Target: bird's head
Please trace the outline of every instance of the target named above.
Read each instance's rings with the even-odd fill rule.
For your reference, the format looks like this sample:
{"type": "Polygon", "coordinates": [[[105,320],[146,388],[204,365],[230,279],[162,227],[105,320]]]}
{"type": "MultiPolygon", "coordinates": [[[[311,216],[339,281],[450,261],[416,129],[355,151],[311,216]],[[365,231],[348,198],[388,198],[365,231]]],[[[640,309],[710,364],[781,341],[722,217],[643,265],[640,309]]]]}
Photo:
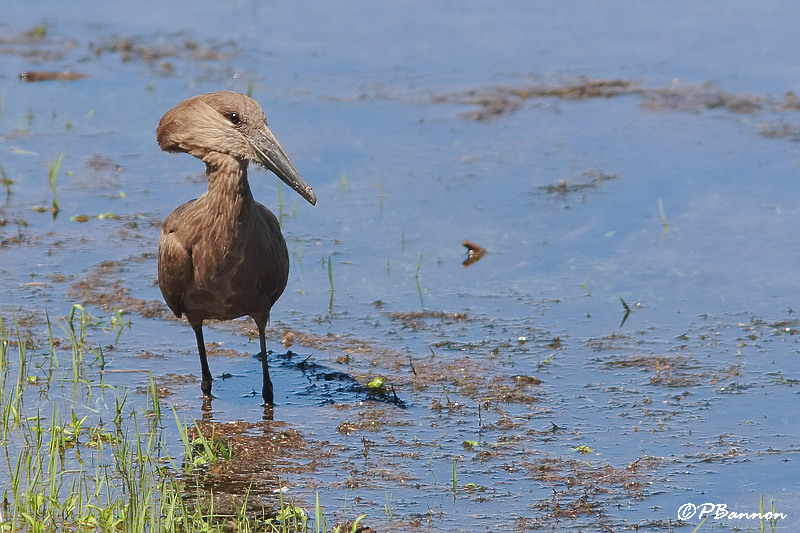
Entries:
{"type": "Polygon", "coordinates": [[[194,96],[181,102],[162,117],[157,130],[157,140],[160,148],[165,151],[190,153],[210,165],[218,158],[228,156],[241,162],[252,161],[268,169],[314,206],[317,198],[310,186],[303,180],[269,128],[263,111],[259,104],[247,96],[229,91],[221,91],[194,96]]]}

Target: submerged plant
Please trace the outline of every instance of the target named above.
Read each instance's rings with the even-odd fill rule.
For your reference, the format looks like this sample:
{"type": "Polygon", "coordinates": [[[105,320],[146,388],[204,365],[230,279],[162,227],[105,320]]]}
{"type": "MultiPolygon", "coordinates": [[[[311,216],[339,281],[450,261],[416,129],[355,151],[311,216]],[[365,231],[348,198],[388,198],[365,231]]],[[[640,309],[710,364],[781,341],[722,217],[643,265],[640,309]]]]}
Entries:
{"type": "Polygon", "coordinates": [[[11,185],[15,183],[14,181],[7,177],[4,168],[0,164],[0,183],[4,188],[6,192],[6,200],[7,202],[11,195],[11,185]]]}
{"type": "Polygon", "coordinates": [[[131,322],[130,317],[126,322],[123,315],[123,311],[115,306],[113,313],[109,319],[109,323],[103,329],[107,331],[116,331],[116,335],[114,344],[118,343],[123,330],[127,326],[129,330],[131,327],[131,322]]]}
{"type": "Polygon", "coordinates": [[[56,182],[56,178],[64,155],[63,152],[52,162],[47,160],[48,170],[48,177],[53,196],[52,207],[53,217],[55,218],[60,209],[57,197],[56,182]]]}
{"type": "Polygon", "coordinates": [[[458,485],[457,476],[456,461],[455,457],[452,461],[452,488],[454,496],[454,498],[457,493],[458,485]]]}
{"type": "Polygon", "coordinates": [[[662,230],[660,238],[660,242],[662,241],[666,233],[669,226],[666,215],[664,209],[662,199],[658,198],[658,208],[659,212],[662,222],[662,230]]]}
{"type": "Polygon", "coordinates": [[[331,258],[332,257],[328,256],[327,266],[329,283],[330,287],[330,296],[329,307],[328,311],[331,315],[333,311],[334,283],[333,282],[332,263],[331,258]]]}
{"type": "Polygon", "coordinates": [[[631,310],[629,306],[622,298],[623,297],[619,297],[620,301],[621,302],[625,312],[624,313],[621,323],[619,327],[622,328],[627,320],[631,312],[631,310]]]}
{"type": "Polygon", "coordinates": [[[422,290],[420,283],[420,272],[423,256],[424,251],[421,251],[418,262],[416,267],[415,278],[416,286],[421,306],[424,310],[424,304],[422,290]]]}

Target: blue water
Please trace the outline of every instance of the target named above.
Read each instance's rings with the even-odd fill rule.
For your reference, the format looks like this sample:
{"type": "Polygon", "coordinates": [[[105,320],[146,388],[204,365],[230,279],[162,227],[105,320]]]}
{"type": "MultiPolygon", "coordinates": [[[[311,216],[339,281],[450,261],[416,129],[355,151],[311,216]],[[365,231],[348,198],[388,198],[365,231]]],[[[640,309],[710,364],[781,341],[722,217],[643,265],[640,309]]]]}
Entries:
{"type": "MultiPolygon", "coordinates": [[[[0,30],[0,164],[12,183],[7,199],[1,193],[0,306],[40,317],[65,315],[79,298],[69,287],[105,261],[120,261],[122,285],[137,299],[161,301],[154,280],[159,223],[175,206],[204,192],[202,165],[187,155],[162,154],[155,143],[155,126],[165,111],[187,96],[214,90],[250,91],[266,110],[271,127],[320,200],[313,208],[283,187],[282,223],[294,264],[288,289],[273,311],[273,325],[321,338],[361,339],[375,351],[351,350],[351,367],[336,364],[347,342],[292,348],[320,363],[361,376],[384,375],[395,381],[410,409],[386,416],[393,423],[365,436],[380,443],[385,463],[408,472],[412,485],[386,479],[363,467],[374,485],[348,491],[348,500],[360,495],[373,528],[403,530],[412,518],[429,513],[431,530],[495,530],[512,527],[514,520],[548,517],[538,503],[566,486],[539,480],[526,467],[537,457],[577,459],[624,469],[641,457],[655,458],[638,496],[615,487],[612,496],[598,496],[604,521],[617,531],[634,522],[643,530],[661,531],[683,503],[711,501],[754,511],[762,493],[790,516],[778,529],[794,530],[798,495],[791,465],[797,455],[796,389],[773,376],[798,379],[797,341],[772,323],[793,318],[798,292],[798,134],[776,139],[759,134],[763,128],[783,125],[798,132],[798,112],[779,108],[788,91],[800,93],[796,29],[800,6],[788,1],[679,3],[665,2],[516,2],[272,3],[196,2],[190,10],[180,3],[3,3],[0,30]],[[479,123],[464,116],[478,108],[451,96],[502,87],[579,84],[581,77],[626,80],[651,91],[670,88],[691,96],[704,86],[760,103],[754,114],[724,108],[649,106],[641,94],[578,100],[530,98],[516,110],[479,123]],[[535,374],[544,380],[535,403],[496,403],[486,419],[512,418],[515,428],[479,431],[477,405],[482,394],[516,374],[535,374]],[[688,381],[665,386],[654,369],[605,367],[609,359],[641,356],[685,357],[688,381]],[[466,480],[487,486],[493,504],[454,498],[445,489],[456,457],[466,480]],[[24,70],[73,70],[89,76],[76,82],[21,83],[16,76],[24,70]],[[424,319],[425,328],[409,328],[390,314],[411,311],[465,312],[467,321],[424,319]],[[473,461],[462,440],[497,441],[520,435],[489,461],[473,461]],[[423,389],[410,375],[409,359],[452,373],[423,389]],[[46,164],[64,153],[57,181],[58,217],[32,209],[52,203],[46,164]],[[543,189],[562,180],[580,185],[597,171],[617,177],[563,196],[543,189]],[[463,238],[489,250],[481,261],[465,269],[463,238]],[[458,365],[487,379],[476,396],[466,392],[458,365]],[[430,409],[447,393],[468,406],[454,415],[430,409]],[[417,459],[403,458],[415,436],[427,446],[417,459]],[[605,350],[592,350],[591,340],[622,334],[605,350]],[[69,217],[104,213],[120,217],[78,223],[69,217]],[[549,439],[536,435],[552,423],[567,429],[549,439]],[[127,59],[111,46],[122,38],[133,43],[127,59]],[[47,29],[43,41],[24,36],[37,24],[47,29]],[[571,448],[586,443],[596,454],[582,457],[571,448]],[[388,493],[394,498],[392,519],[382,511],[388,493]],[[564,349],[547,346],[557,336],[564,349]],[[632,309],[623,326],[624,302],[632,309]]],[[[133,314],[113,360],[119,368],[197,372],[192,335],[187,325],[133,314]],[[165,356],[164,361],[134,358],[143,348],[165,356]]],[[[361,435],[342,436],[335,427],[361,407],[335,410],[307,391],[308,381],[294,367],[277,365],[274,377],[279,405],[276,416],[312,438],[343,445],[354,458],[361,454],[361,435]]],[[[255,399],[241,396],[260,383],[254,345],[233,326],[211,326],[206,338],[242,352],[224,365],[236,377],[215,383],[215,418],[221,421],[261,417],[255,399]]],[[[278,180],[260,171],[251,177],[255,197],[278,212],[278,180]]],[[[331,482],[317,490],[331,503],[342,499],[340,464],[329,464],[313,477],[331,482]]],[[[172,398],[191,416],[200,416],[195,382],[172,398]]],[[[600,528],[592,517],[581,516],[548,528],[600,528]]],[[[314,497],[301,475],[296,477],[297,497],[314,497]]],[[[726,526],[757,527],[755,523],[723,522],[726,526]]],[[[212,357],[212,373],[224,371],[212,357]]]]}

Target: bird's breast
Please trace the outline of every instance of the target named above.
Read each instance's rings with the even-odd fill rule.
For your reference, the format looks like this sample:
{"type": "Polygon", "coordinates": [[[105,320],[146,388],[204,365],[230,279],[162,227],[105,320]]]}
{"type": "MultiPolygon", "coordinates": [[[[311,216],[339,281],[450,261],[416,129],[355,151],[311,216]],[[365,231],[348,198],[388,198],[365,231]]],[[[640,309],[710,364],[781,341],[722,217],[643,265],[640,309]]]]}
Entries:
{"type": "Polygon", "coordinates": [[[193,279],[186,293],[184,301],[187,314],[202,313],[206,318],[229,319],[252,314],[267,312],[282,293],[288,280],[289,264],[285,242],[276,223],[256,212],[252,217],[233,226],[231,231],[209,231],[195,243],[191,254],[193,265],[193,279]]]}

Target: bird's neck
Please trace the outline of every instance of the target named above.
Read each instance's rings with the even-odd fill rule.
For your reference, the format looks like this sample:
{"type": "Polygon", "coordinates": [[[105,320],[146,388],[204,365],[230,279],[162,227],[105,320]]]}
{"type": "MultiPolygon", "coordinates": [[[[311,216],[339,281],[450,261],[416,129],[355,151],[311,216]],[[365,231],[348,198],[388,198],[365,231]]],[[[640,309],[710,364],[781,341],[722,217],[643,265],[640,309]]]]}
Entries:
{"type": "Polygon", "coordinates": [[[248,161],[240,161],[228,156],[217,158],[213,161],[206,161],[206,172],[208,179],[208,195],[232,207],[238,206],[243,207],[253,203],[252,193],[249,186],[247,173],[248,161]]]}

